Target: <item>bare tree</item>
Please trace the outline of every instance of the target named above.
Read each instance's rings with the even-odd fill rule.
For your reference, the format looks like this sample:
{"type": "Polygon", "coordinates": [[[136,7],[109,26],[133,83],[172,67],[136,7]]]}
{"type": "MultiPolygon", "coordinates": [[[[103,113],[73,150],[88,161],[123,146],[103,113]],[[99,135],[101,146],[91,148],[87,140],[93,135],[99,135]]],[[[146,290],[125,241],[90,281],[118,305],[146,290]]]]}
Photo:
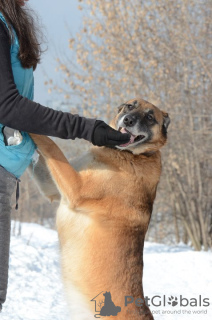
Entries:
{"type": "Polygon", "coordinates": [[[157,228],[157,241],[162,241],[173,234],[176,241],[190,242],[196,250],[201,250],[202,246],[206,250],[211,247],[212,221],[212,169],[211,165],[212,155],[212,118],[211,114],[212,80],[211,46],[212,36],[212,2],[208,0],[195,1],[181,0],[172,1],[162,0],[155,1],[151,0],[80,0],[79,9],[85,12],[84,25],[80,33],[69,41],[70,53],[69,58],[63,59],[58,59],[58,70],[63,73],[64,83],[59,87],[53,84],[51,80],[47,84],[50,90],[57,90],[63,93],[69,101],[77,101],[82,106],[84,115],[101,117],[106,120],[110,119],[115,107],[127,100],[137,96],[141,96],[169,112],[172,120],[170,129],[168,145],[164,153],[163,164],[163,175],[152,220],[152,226],[149,233],[157,228]]]}

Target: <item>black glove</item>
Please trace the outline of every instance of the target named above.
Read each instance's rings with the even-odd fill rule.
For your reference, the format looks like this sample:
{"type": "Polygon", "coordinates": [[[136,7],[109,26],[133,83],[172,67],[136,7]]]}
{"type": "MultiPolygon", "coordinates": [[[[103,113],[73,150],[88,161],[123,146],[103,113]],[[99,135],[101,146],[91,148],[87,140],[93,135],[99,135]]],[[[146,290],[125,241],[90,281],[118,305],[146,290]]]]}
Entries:
{"type": "Polygon", "coordinates": [[[92,136],[92,143],[97,146],[112,146],[121,145],[126,143],[130,141],[130,135],[128,134],[123,134],[120,132],[115,130],[109,126],[103,121],[99,120],[96,120],[92,136]]]}

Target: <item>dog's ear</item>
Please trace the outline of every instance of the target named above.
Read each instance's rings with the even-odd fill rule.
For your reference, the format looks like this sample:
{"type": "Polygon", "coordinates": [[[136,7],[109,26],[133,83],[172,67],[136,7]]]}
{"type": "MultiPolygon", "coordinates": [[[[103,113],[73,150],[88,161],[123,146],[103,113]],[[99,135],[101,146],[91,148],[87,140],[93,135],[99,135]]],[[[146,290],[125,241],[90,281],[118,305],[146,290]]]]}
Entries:
{"type": "Polygon", "coordinates": [[[124,107],[125,105],[126,104],[121,104],[118,108],[118,113],[120,113],[124,107]]]}
{"type": "Polygon", "coordinates": [[[169,117],[168,113],[167,113],[163,111],[162,110],[163,118],[163,125],[166,131],[167,131],[167,129],[171,121],[169,117]]]}

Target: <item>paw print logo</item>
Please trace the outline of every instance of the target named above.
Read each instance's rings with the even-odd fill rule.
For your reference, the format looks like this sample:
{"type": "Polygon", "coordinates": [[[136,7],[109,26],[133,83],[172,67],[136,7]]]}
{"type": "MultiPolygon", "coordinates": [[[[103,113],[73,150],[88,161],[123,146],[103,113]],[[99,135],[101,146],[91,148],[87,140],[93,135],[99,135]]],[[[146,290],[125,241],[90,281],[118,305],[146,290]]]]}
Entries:
{"type": "Polygon", "coordinates": [[[178,304],[177,297],[174,298],[172,295],[170,298],[169,296],[169,300],[168,304],[174,306],[176,306],[178,304]]]}

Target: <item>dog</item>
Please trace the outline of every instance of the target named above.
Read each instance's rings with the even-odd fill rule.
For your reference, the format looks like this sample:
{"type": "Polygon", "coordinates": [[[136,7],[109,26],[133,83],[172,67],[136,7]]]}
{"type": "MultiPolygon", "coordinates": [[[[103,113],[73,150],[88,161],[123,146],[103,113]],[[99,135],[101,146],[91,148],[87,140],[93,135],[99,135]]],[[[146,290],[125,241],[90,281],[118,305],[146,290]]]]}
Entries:
{"type": "MultiPolygon", "coordinates": [[[[109,319],[126,320],[147,320],[154,319],[144,299],[142,282],[143,268],[143,252],[144,240],[150,220],[157,187],[161,173],[161,157],[160,150],[165,144],[167,140],[167,129],[170,122],[168,114],[150,103],[139,98],[131,100],[119,106],[118,111],[111,123],[112,127],[123,133],[129,133],[131,137],[129,143],[114,148],[102,147],[91,147],[87,153],[79,158],[69,163],[62,152],[54,142],[48,137],[30,134],[37,145],[40,153],[40,159],[33,171],[33,175],[43,193],[51,200],[59,200],[60,204],[57,213],[56,224],[60,241],[62,276],[71,314],[73,320],[90,320],[94,318],[95,306],[93,298],[101,292],[110,292],[114,305],[120,307],[120,312],[115,316],[110,316],[109,319]],[[133,303],[128,303],[128,297],[133,297],[133,303]]],[[[98,313],[95,317],[104,318],[98,313]]]]}

